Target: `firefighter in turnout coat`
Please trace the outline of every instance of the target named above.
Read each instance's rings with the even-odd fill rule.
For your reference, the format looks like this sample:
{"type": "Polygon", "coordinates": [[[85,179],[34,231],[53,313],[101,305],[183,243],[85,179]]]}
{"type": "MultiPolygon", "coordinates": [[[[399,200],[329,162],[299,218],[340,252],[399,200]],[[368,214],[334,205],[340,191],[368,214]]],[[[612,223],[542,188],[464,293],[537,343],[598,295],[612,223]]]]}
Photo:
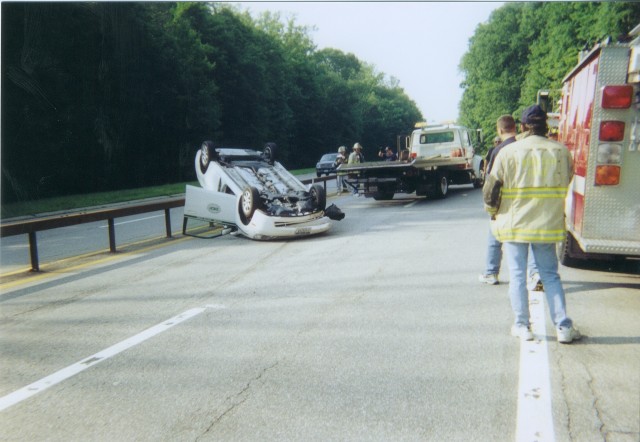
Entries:
{"type": "Polygon", "coordinates": [[[546,112],[537,104],[524,110],[521,121],[523,134],[520,140],[511,144],[498,155],[483,189],[485,208],[492,217],[491,225],[492,233],[505,247],[510,274],[509,293],[515,320],[511,333],[523,340],[532,340],[526,278],[528,249],[530,244],[543,285],[550,313],[557,332],[558,342],[568,343],[581,336],[566,313],[565,295],[558,272],[558,264],[555,248],[557,242],[565,240],[564,203],[569,183],[572,177],[572,159],[568,149],[563,145],[547,138],[546,112]]]}

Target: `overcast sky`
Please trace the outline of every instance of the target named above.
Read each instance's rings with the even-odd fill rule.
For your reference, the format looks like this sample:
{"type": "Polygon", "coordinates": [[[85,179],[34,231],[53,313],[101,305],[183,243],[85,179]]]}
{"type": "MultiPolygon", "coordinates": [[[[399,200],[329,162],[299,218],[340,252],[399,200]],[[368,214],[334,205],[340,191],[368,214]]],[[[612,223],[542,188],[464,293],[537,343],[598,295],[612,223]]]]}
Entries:
{"type": "Polygon", "coordinates": [[[347,53],[353,53],[360,60],[375,66],[376,70],[399,80],[399,84],[416,103],[429,123],[456,120],[458,116],[458,105],[463,93],[459,86],[463,79],[458,68],[461,58],[468,48],[468,43],[478,24],[486,22],[492,11],[500,7],[503,2],[368,2],[364,1],[346,2],[276,2],[258,1],[254,2],[235,2],[255,16],[264,11],[280,12],[283,18],[295,18],[295,24],[317,28],[309,33],[318,48],[332,47],[347,53]]]}

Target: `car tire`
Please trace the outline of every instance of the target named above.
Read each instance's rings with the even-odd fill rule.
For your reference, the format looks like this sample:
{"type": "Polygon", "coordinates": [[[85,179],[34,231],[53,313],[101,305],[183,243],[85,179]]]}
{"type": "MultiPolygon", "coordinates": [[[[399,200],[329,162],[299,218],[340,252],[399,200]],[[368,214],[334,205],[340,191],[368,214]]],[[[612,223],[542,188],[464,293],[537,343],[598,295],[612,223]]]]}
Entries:
{"type": "Polygon", "coordinates": [[[319,172],[316,172],[316,175],[318,178],[322,176],[323,175],[319,172]]]}
{"type": "Polygon", "coordinates": [[[276,153],[277,149],[276,144],[272,142],[267,142],[263,150],[263,157],[269,164],[273,165],[273,164],[276,160],[276,153]]]}
{"type": "Polygon", "coordinates": [[[314,206],[319,210],[325,210],[326,206],[326,193],[324,187],[318,184],[313,184],[310,189],[309,193],[314,203],[314,206]]]}
{"type": "Polygon", "coordinates": [[[239,208],[239,212],[241,221],[246,225],[249,223],[255,212],[259,208],[260,204],[260,197],[258,189],[252,186],[247,186],[249,187],[245,187],[240,197],[239,208]]]}
{"type": "Polygon", "coordinates": [[[211,161],[214,161],[217,157],[217,153],[215,149],[214,143],[211,141],[204,141],[201,147],[200,152],[200,159],[199,163],[200,169],[203,174],[206,172],[211,161]]]}

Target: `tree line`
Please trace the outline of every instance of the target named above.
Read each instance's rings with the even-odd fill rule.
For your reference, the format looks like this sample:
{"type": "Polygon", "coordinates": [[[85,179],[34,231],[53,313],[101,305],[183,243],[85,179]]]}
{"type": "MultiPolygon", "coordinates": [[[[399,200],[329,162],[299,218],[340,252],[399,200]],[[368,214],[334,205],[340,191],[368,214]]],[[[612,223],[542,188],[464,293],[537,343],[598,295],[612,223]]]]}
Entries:
{"type": "Polygon", "coordinates": [[[495,124],[499,116],[509,114],[519,119],[522,110],[536,102],[537,91],[549,89],[553,102],[560,98],[562,78],[578,63],[578,54],[584,50],[589,50],[597,43],[611,38],[612,42],[628,40],[627,35],[640,21],[640,2],[518,2],[508,3],[493,11],[488,21],[478,26],[469,42],[469,49],[462,59],[459,66],[465,78],[462,85],[463,95],[459,108],[461,123],[474,128],[482,128],[486,142],[496,136],[495,124]]]}
{"type": "Polygon", "coordinates": [[[373,150],[385,144],[395,144],[396,137],[422,118],[421,112],[396,81],[351,54],[334,49],[316,49],[307,28],[268,12],[256,18],[228,4],[171,2],[3,3],[2,15],[2,203],[47,197],[163,184],[194,179],[194,156],[202,141],[209,139],[220,145],[261,149],[267,141],[277,142],[279,160],[289,168],[312,167],[322,154],[357,141],[373,150]]]}
{"type": "MultiPolygon", "coordinates": [[[[2,3],[2,203],[47,197],[181,182],[194,179],[194,154],[202,141],[209,139],[226,146],[260,148],[269,140],[277,143],[280,160],[289,168],[312,167],[321,154],[358,141],[372,150],[383,145],[394,145],[398,134],[405,133],[423,115],[395,80],[349,53],[330,48],[318,50],[305,27],[270,12],[254,18],[228,4],[171,2],[2,3]]],[[[576,63],[579,52],[608,37],[619,39],[640,22],[640,2],[518,2],[505,4],[493,12],[489,20],[477,27],[459,67],[465,78],[459,110],[459,122],[473,129],[482,128],[487,141],[495,136],[495,120],[504,113],[518,117],[523,108],[535,102],[538,89],[547,89],[558,99],[562,78],[576,63]]]]}

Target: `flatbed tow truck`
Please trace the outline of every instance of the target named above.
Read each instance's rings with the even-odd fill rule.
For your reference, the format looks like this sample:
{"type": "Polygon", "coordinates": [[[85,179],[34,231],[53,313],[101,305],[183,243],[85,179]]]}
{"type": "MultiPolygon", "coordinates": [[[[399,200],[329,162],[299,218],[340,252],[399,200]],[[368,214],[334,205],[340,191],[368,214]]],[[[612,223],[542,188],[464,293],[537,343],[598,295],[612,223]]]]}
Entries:
{"type": "Polygon", "coordinates": [[[346,183],[357,191],[359,195],[377,200],[391,200],[396,193],[404,193],[435,198],[446,198],[450,184],[472,184],[476,188],[482,187],[484,181],[482,157],[476,155],[471,140],[470,132],[467,128],[453,124],[427,125],[423,123],[418,123],[415,130],[405,140],[406,148],[401,150],[398,161],[380,161],[341,165],[338,169],[338,174],[344,176],[346,183]]]}

